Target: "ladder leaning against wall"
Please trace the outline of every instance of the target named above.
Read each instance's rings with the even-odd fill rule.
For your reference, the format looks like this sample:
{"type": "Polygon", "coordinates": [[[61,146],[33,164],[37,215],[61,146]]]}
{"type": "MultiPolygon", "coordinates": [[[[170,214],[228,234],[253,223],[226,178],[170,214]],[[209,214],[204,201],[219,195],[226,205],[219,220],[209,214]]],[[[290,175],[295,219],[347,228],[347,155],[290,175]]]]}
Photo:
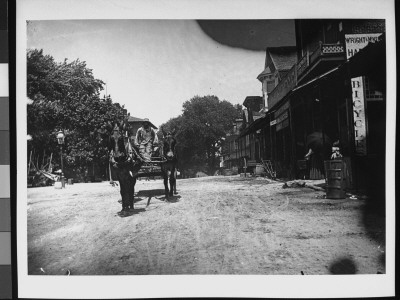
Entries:
{"type": "Polygon", "coordinates": [[[272,179],[276,179],[276,170],[275,172],[272,166],[272,164],[270,160],[265,160],[261,159],[264,169],[265,169],[272,179]]]}

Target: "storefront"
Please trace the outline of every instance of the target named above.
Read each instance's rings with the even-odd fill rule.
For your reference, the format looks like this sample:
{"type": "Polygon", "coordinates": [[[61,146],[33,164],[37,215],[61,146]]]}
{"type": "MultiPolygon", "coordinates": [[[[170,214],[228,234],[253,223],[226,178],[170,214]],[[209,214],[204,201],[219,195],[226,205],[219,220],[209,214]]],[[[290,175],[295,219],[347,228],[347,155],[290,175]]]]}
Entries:
{"type": "Polygon", "coordinates": [[[372,193],[382,189],[384,177],[386,97],[385,86],[386,81],[385,66],[385,43],[382,37],[379,42],[372,43],[344,63],[294,88],[274,107],[274,111],[269,113],[272,117],[271,125],[272,131],[272,156],[275,163],[279,177],[320,179],[325,178],[325,173],[323,161],[331,158],[331,150],[333,143],[339,145],[341,155],[348,165],[347,184],[348,189],[365,190],[370,189],[372,193]],[[310,145],[309,137],[318,133],[323,137],[323,152],[318,159],[306,162],[308,171],[304,175],[304,156],[309,151],[310,145]]]}
{"type": "Polygon", "coordinates": [[[277,107],[275,111],[271,112],[270,115],[272,119],[270,123],[271,129],[272,158],[277,176],[281,178],[293,178],[293,164],[292,137],[290,115],[290,102],[288,97],[282,104],[277,107]]]}
{"type": "Polygon", "coordinates": [[[385,186],[386,116],[386,43],[384,34],[380,34],[377,39],[377,35],[358,35],[363,38],[355,41],[365,42],[365,39],[374,39],[376,42],[371,42],[349,59],[347,67],[347,80],[351,80],[354,123],[354,164],[355,180],[354,184],[356,189],[365,190],[371,198],[375,199],[376,203],[384,203],[385,195],[385,186]]]}

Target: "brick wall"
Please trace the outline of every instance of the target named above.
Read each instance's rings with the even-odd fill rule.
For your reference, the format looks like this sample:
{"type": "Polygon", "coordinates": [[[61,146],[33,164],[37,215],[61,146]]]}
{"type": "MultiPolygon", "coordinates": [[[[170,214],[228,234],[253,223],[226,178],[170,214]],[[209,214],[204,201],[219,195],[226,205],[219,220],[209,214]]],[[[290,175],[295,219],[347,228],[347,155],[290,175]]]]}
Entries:
{"type": "Polygon", "coordinates": [[[381,33],[385,32],[385,20],[358,20],[356,21],[351,21],[348,27],[347,33],[357,34],[368,33],[381,33]]]}

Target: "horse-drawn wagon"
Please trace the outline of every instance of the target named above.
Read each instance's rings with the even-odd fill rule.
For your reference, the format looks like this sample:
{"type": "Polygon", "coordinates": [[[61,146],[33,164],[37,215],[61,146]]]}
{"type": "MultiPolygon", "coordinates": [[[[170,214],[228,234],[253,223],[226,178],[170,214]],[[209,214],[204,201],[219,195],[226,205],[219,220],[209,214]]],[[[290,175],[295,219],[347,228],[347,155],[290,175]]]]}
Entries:
{"type": "Polygon", "coordinates": [[[166,201],[176,191],[176,177],[175,179],[177,159],[175,148],[177,142],[170,132],[163,132],[162,140],[156,142],[149,140],[152,143],[140,143],[137,138],[141,127],[135,137],[132,134],[132,129],[126,121],[114,127],[113,134],[110,138],[109,148],[110,154],[110,171],[113,170],[120,185],[120,191],[122,198],[122,211],[125,212],[133,209],[134,199],[134,189],[137,178],[144,177],[162,176],[164,180],[165,194],[166,201]]]}

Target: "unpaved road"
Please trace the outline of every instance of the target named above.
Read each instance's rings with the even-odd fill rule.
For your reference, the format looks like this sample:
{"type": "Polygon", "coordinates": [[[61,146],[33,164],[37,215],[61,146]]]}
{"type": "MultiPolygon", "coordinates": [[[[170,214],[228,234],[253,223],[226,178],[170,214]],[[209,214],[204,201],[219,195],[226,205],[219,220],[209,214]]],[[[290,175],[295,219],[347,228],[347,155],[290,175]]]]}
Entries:
{"type": "Polygon", "coordinates": [[[324,200],[325,192],[304,187],[282,189],[282,183],[262,178],[231,177],[209,177],[178,180],[177,193],[168,204],[163,199],[163,184],[160,180],[152,181],[138,181],[136,188],[137,193],[134,213],[124,217],[117,214],[121,210],[119,189],[106,182],[68,185],[62,191],[53,187],[28,188],[28,274],[63,274],[69,270],[71,275],[152,274],[261,274],[297,275],[338,274],[370,274],[385,273],[385,235],[383,218],[366,212],[366,201],[358,199],[324,200]]]}

